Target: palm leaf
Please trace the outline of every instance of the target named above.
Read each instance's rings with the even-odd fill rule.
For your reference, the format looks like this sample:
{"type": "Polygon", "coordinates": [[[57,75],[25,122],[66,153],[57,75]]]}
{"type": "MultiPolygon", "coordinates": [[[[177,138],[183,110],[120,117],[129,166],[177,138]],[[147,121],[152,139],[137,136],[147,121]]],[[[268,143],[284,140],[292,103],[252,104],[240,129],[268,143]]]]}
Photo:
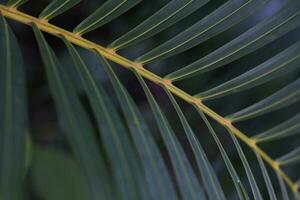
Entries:
{"type": "MultiPolygon", "coordinates": [[[[185,30],[135,59],[128,59],[115,51],[157,35],[157,34],[200,10],[202,6],[211,4],[206,0],[196,0],[186,1],[172,0],[143,22],[114,41],[107,48],[81,36],[110,22],[136,6],[141,0],[107,0],[71,32],[47,22],[78,4],[79,0],[62,1],[58,0],[52,1],[41,13],[39,19],[16,9],[27,1],[8,1],[7,5],[0,5],[0,14],[15,21],[32,26],[46,70],[47,77],[59,122],[80,169],[84,176],[83,187],[89,199],[226,199],[227,194],[225,188],[230,181],[235,189],[233,196],[242,199],[263,199],[266,195],[262,192],[261,184],[266,185],[268,198],[277,199],[279,194],[284,199],[290,199],[290,193],[294,194],[295,199],[299,198],[299,177],[292,173],[286,173],[285,166],[296,167],[299,161],[299,140],[294,141],[293,150],[279,158],[272,158],[270,152],[263,147],[264,143],[289,139],[299,133],[299,112],[286,118],[279,123],[275,122],[264,131],[252,134],[248,126],[245,130],[240,127],[239,121],[258,120],[260,116],[279,111],[299,101],[299,77],[267,96],[265,95],[256,103],[248,105],[237,111],[232,111],[226,116],[219,114],[218,110],[210,107],[209,100],[223,97],[248,90],[255,91],[264,84],[298,70],[299,61],[299,41],[244,73],[236,76],[211,88],[194,95],[190,94],[173,82],[188,79],[195,76],[210,77],[205,73],[218,69],[254,52],[291,32],[300,26],[300,1],[286,1],[282,8],[215,50],[187,65],[169,73],[164,77],[148,70],[144,65],[180,54],[214,37],[244,21],[250,16],[269,6],[273,2],[266,0],[230,0],[218,3],[219,7],[185,30]],[[224,183],[208,157],[207,150],[197,137],[189,122],[190,118],[184,114],[184,109],[178,105],[175,96],[193,106],[206,125],[213,140],[219,151],[215,153],[225,165],[224,170],[232,178],[224,183]],[[111,61],[131,71],[144,92],[156,123],[148,124],[141,109],[134,101],[106,59],[111,61]],[[192,160],[175,132],[173,120],[163,109],[144,79],[163,88],[176,112],[193,155],[192,160]],[[45,38],[41,31],[62,38],[71,57],[76,76],[71,79],[45,38]],[[100,62],[99,66],[89,67],[73,45],[89,50],[96,54],[100,62]],[[239,156],[235,158],[225,150],[226,144],[217,134],[217,126],[213,125],[210,120],[219,125],[228,133],[233,142],[231,149],[239,156]],[[72,82],[80,78],[80,83],[91,107],[90,117],[79,99],[79,92],[72,82]],[[95,72],[97,67],[103,67],[114,91],[112,92],[102,85],[95,72]],[[252,151],[259,161],[256,168],[262,172],[264,183],[258,182],[251,158],[241,144],[252,151]],[[279,178],[280,194],[275,193],[273,187],[274,181],[267,168],[279,178]],[[151,130],[155,125],[158,129],[158,136],[151,130]],[[116,95],[118,102],[112,102],[111,95],[116,95]],[[243,169],[232,160],[242,162],[243,169]],[[96,136],[99,131],[101,143],[96,136]]],[[[1,120],[4,138],[2,147],[3,153],[0,162],[14,166],[22,166],[25,155],[20,152],[23,148],[26,116],[24,88],[17,83],[24,82],[23,72],[15,75],[13,69],[22,71],[21,54],[15,38],[3,17],[1,16],[1,60],[3,73],[0,84],[1,88],[0,92],[5,98],[0,99],[1,117],[10,121],[1,120]],[[14,121],[19,126],[12,126],[12,116],[16,117],[14,121]],[[18,159],[11,160],[18,150],[18,159]],[[18,59],[14,59],[8,55],[15,55],[18,59]],[[16,98],[22,101],[8,101],[16,98]],[[19,81],[14,82],[17,76],[19,81]]],[[[15,167],[10,169],[0,167],[1,191],[0,195],[11,195],[15,183],[21,190],[22,176],[19,172],[24,170],[15,167]]]]}
{"type": "Polygon", "coordinates": [[[86,33],[103,25],[109,22],[115,18],[122,14],[140,2],[142,0],[110,0],[108,1],[107,1],[93,13],[78,25],[74,30],[74,32],[78,34],[82,34],[86,33]]]}
{"type": "Polygon", "coordinates": [[[134,150],[131,147],[130,141],[126,134],[126,129],[121,119],[116,110],[111,103],[106,92],[97,81],[96,77],[93,76],[92,70],[88,68],[76,50],[68,41],[64,39],[74,63],[83,83],[94,112],[97,119],[97,123],[103,140],[103,145],[105,146],[106,152],[114,169],[116,181],[120,188],[120,198],[128,196],[129,199],[135,199],[139,198],[139,187],[138,182],[135,178],[135,175],[140,173],[136,163],[140,162],[136,158],[134,150]]]}
{"type": "Polygon", "coordinates": [[[282,36],[283,35],[299,26],[300,20],[300,14],[299,10],[300,4],[298,1],[292,1],[281,10],[258,24],[233,40],[208,55],[189,65],[185,67],[166,76],[166,78],[174,81],[194,76],[197,74],[206,72],[217,68],[225,65],[241,57],[250,53],[282,36]]]}
{"type": "Polygon", "coordinates": [[[300,79],[297,79],[297,80],[268,97],[250,106],[230,115],[227,118],[235,122],[248,119],[268,113],[289,105],[298,101],[300,97],[300,79]]]}
{"type": "Polygon", "coordinates": [[[33,28],[47,72],[48,79],[58,113],[60,122],[72,149],[80,162],[80,164],[85,175],[89,194],[91,199],[97,199],[99,195],[103,198],[109,198],[110,194],[108,186],[108,179],[105,164],[100,152],[94,132],[93,128],[84,109],[80,103],[73,86],[72,85],[69,78],[60,66],[59,62],[53,51],[47,43],[44,37],[37,27],[34,24],[33,28]],[[99,188],[101,192],[99,194],[99,188]]]}
{"type": "Polygon", "coordinates": [[[21,51],[15,36],[11,29],[1,14],[0,16],[0,93],[0,149],[0,199],[11,199],[16,200],[22,198],[22,190],[24,182],[25,154],[25,136],[28,129],[26,101],[27,103],[25,85],[25,73],[21,51]]]}
{"type": "Polygon", "coordinates": [[[262,159],[258,154],[256,154],[261,170],[263,174],[264,179],[267,186],[268,191],[270,199],[272,200],[276,200],[277,198],[275,192],[274,193],[274,188],[272,184],[271,179],[269,175],[263,160],[262,159]]]}
{"type": "Polygon", "coordinates": [[[236,189],[239,197],[241,199],[250,199],[247,193],[246,191],[245,193],[245,188],[232,163],[230,160],[228,155],[225,150],[216,133],[214,129],[211,125],[211,124],[203,112],[196,107],[196,108],[209,130],[209,131],[213,137],[221,153],[221,155],[224,161],[229,172],[236,189]]]}
{"type": "Polygon", "coordinates": [[[219,34],[228,29],[249,16],[263,6],[267,1],[240,0],[235,1],[229,1],[220,6],[220,7],[206,17],[171,39],[136,59],[137,61],[144,64],[158,60],[170,57],[185,51],[205,41],[214,36],[219,34]]]}
{"type": "Polygon", "coordinates": [[[293,117],[278,125],[268,130],[256,135],[254,137],[257,142],[263,142],[268,141],[275,140],[295,134],[298,134],[299,132],[299,128],[300,124],[299,119],[300,121],[300,115],[298,114],[293,117]]]}
{"type": "Polygon", "coordinates": [[[193,1],[187,0],[180,1],[176,0],[172,0],[166,5],[146,20],[141,24],[137,26],[132,30],[115,41],[109,45],[109,48],[116,50],[123,48],[137,42],[148,38],[155,34],[160,32],[179,21],[185,17],[192,13],[205,4],[210,0],[193,1]]]}
{"type": "Polygon", "coordinates": [[[132,137],[138,152],[142,160],[145,173],[146,179],[149,184],[149,189],[151,192],[152,198],[156,199],[177,199],[175,190],[171,181],[166,167],[161,154],[158,149],[158,148],[144,119],[131,97],[126,90],[107,61],[99,54],[99,58],[108,75],[120,102],[123,112],[129,126],[132,137]]]}
{"type": "Polygon", "coordinates": [[[205,199],[205,196],[200,185],[199,184],[193,171],[184,152],[177,139],[171,127],[151,93],[149,89],[141,76],[137,72],[136,75],[143,88],[156,119],[156,123],[157,123],[164,142],[166,145],[172,161],[177,179],[180,189],[182,195],[184,199],[205,199]]]}
{"type": "Polygon", "coordinates": [[[40,19],[48,20],[55,17],[60,14],[63,13],[80,2],[82,0],[56,0],[54,1],[53,1],[43,10],[39,16],[40,19]]]}
{"type": "Polygon", "coordinates": [[[192,147],[194,155],[195,155],[199,169],[202,173],[202,180],[207,191],[208,195],[211,199],[225,199],[225,196],[220,184],[214,171],[211,165],[210,164],[208,159],[201,145],[195,136],[195,134],[190,126],[187,121],[187,120],[184,115],[172,94],[167,90],[165,91],[168,95],[180,118],[181,122],[186,134],[189,141],[192,147]]]}

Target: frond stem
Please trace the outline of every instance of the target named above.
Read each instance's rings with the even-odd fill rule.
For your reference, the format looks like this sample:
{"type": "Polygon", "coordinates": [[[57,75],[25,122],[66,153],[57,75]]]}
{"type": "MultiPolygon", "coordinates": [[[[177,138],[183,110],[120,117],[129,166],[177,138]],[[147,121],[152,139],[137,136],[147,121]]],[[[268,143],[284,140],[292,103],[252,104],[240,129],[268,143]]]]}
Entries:
{"type": "Polygon", "coordinates": [[[0,4],[0,11],[3,16],[21,23],[29,25],[35,24],[39,29],[52,35],[59,37],[63,36],[70,42],[83,48],[93,51],[95,51],[103,56],[108,59],[130,70],[134,70],[142,76],[150,81],[162,86],[169,90],[169,91],[175,95],[188,103],[196,106],[203,112],[225,127],[230,130],[230,133],[234,134],[238,138],[246,144],[254,151],[260,155],[264,161],[270,165],[285,181],[292,191],[300,195],[300,193],[298,190],[298,185],[294,182],[291,179],[280,167],[280,165],[277,161],[273,159],[257,145],[256,140],[249,137],[234,126],[230,120],[223,117],[205,105],[202,101],[202,99],[197,98],[190,95],[179,88],[173,85],[170,81],[159,76],[155,74],[144,68],[142,64],[132,61],[122,56],[111,50],[84,38],[79,34],[71,32],[51,24],[48,21],[31,16],[18,10],[14,7],[8,7],[0,4]]]}

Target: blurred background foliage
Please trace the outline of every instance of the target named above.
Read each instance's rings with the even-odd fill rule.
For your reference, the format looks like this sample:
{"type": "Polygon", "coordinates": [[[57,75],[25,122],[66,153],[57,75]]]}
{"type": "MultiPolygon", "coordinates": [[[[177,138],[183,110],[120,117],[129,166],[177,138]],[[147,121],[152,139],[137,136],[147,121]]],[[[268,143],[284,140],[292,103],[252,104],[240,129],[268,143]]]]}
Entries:
{"type": "MultiPolygon", "coordinates": [[[[31,128],[30,133],[32,140],[29,173],[26,186],[29,199],[62,200],[86,199],[82,188],[82,177],[77,165],[72,156],[58,124],[53,102],[50,95],[44,68],[33,33],[30,27],[8,20],[15,32],[23,52],[27,74],[28,102],[31,128]]],[[[223,67],[187,80],[176,82],[178,86],[189,93],[194,94],[213,87],[242,73],[254,67],[285,49],[300,39],[300,26],[298,28],[266,46],[223,67]]],[[[230,29],[181,54],[146,66],[151,71],[162,76],[180,68],[206,55],[247,30],[265,18],[276,13],[287,0],[273,0],[266,7],[230,29]]],[[[168,2],[168,0],[144,0],[144,1],[112,22],[85,35],[85,37],[104,46],[130,30],[168,2]]],[[[300,77],[300,69],[268,82],[253,89],[206,102],[212,109],[223,115],[231,113],[256,102],[262,99],[296,79],[300,77]]],[[[121,50],[120,54],[130,59],[134,59],[181,32],[214,10],[226,1],[223,0],[213,0],[178,23],[153,37],[130,47],[121,50]]],[[[225,193],[229,194],[229,199],[237,198],[232,192],[233,187],[225,184],[229,177],[218,151],[203,122],[191,106],[181,102],[187,117],[193,127],[213,166],[223,183],[225,193]]],[[[299,112],[300,108],[299,103],[260,117],[236,125],[242,130],[246,130],[247,135],[251,136],[281,122],[299,112]]],[[[105,1],[103,0],[85,0],[50,22],[56,25],[71,30],[105,1]]],[[[111,63],[128,90],[142,111],[144,116],[155,135],[156,127],[150,125],[155,123],[148,104],[142,90],[136,80],[130,72],[118,66],[111,63]]],[[[81,95],[81,99],[87,110],[91,109],[75,71],[66,48],[60,39],[49,35],[45,34],[50,44],[74,80],[81,95]]],[[[179,120],[161,88],[149,83],[154,94],[159,101],[188,155],[193,155],[180,126],[179,120]]],[[[263,147],[271,157],[281,156],[284,147],[284,152],[288,152],[296,147],[300,140],[299,136],[295,135],[293,139],[288,140],[282,139],[271,144],[266,143],[263,147]]],[[[112,91],[108,80],[95,55],[85,50],[81,50],[81,54],[89,66],[98,66],[96,73],[109,94],[112,101],[116,101],[115,95],[112,91]]],[[[243,173],[242,165],[228,135],[222,127],[214,123],[217,131],[241,178],[243,173]]],[[[49,4],[50,0],[33,0],[19,9],[31,15],[36,16],[49,4]]],[[[264,185],[255,157],[246,146],[244,149],[259,184],[264,185]]],[[[286,169],[288,174],[296,177],[300,175],[299,164],[298,168],[286,169]]],[[[167,153],[158,134],[156,138],[162,152],[167,153]]],[[[267,195],[266,188],[261,187],[263,194],[267,195]]],[[[275,189],[280,186],[274,185],[275,189]]]]}

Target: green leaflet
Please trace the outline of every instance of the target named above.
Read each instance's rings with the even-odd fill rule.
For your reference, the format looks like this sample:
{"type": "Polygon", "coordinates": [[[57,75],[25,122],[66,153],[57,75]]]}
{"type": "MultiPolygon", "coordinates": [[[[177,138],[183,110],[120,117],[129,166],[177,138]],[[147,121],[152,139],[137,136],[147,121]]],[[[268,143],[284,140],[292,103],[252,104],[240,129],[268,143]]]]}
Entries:
{"type": "Polygon", "coordinates": [[[257,142],[265,142],[275,140],[277,140],[284,137],[287,137],[294,134],[299,134],[300,132],[299,130],[300,126],[300,114],[298,114],[288,120],[272,128],[253,137],[256,141],[257,142]]]}
{"type": "Polygon", "coordinates": [[[143,88],[154,115],[163,140],[167,148],[170,157],[172,162],[172,165],[174,169],[179,187],[182,196],[184,200],[202,199],[206,199],[203,191],[186,156],[170,125],[162,112],[143,79],[139,74],[135,72],[135,74],[143,88]]]}
{"type": "Polygon", "coordinates": [[[83,34],[93,30],[111,21],[136,5],[142,1],[140,0],[107,0],[106,2],[93,13],[83,21],[75,28],[73,32],[80,34],[83,34]]]}
{"type": "Polygon", "coordinates": [[[141,159],[142,164],[146,175],[146,181],[148,185],[151,195],[151,199],[160,199],[169,200],[178,199],[177,195],[172,182],[169,175],[167,167],[165,166],[163,158],[156,144],[151,132],[148,127],[143,117],[138,108],[128,93],[107,61],[99,54],[99,59],[102,65],[105,69],[113,86],[118,99],[120,104],[131,133],[133,141],[141,159]]]}
{"type": "Polygon", "coordinates": [[[18,43],[14,34],[1,14],[0,15],[0,199],[7,200],[5,199],[18,200],[22,198],[22,187],[24,183],[25,159],[25,139],[28,128],[27,103],[24,68],[22,55],[18,43]]]}
{"type": "Polygon", "coordinates": [[[160,32],[181,20],[195,11],[210,1],[208,0],[182,0],[180,1],[176,0],[172,0],[166,5],[151,16],[146,20],[139,25],[110,44],[107,48],[111,48],[117,50],[133,44],[148,38],[160,32]]]}
{"type": "Polygon", "coordinates": [[[198,111],[198,112],[205,123],[210,132],[214,139],[218,147],[222,157],[225,163],[227,170],[228,170],[233,182],[238,194],[239,198],[245,200],[250,200],[250,199],[238,175],[229,158],[222,144],[210,123],[204,113],[197,107],[194,108],[198,111]]]}
{"type": "Polygon", "coordinates": [[[300,99],[300,79],[297,79],[297,80],[278,91],[272,95],[256,103],[237,112],[226,117],[226,118],[231,120],[235,122],[245,120],[271,112],[287,106],[296,102],[300,99]]]}
{"type": "Polygon", "coordinates": [[[266,183],[267,188],[270,199],[271,200],[277,200],[276,194],[275,194],[273,186],[269,175],[265,166],[264,162],[260,156],[261,155],[259,155],[255,152],[257,158],[259,163],[259,165],[263,175],[265,183],[266,183]]]}
{"type": "MultiPolygon", "coordinates": [[[[232,132],[230,135],[238,152],[238,153],[243,165],[251,187],[253,195],[255,200],[262,200],[262,197],[257,185],[256,181],[253,174],[248,161],[237,139],[232,132]]],[[[230,130],[227,131],[230,132],[230,130]]]]}
{"type": "Polygon", "coordinates": [[[34,151],[33,158],[33,162],[31,172],[32,182],[34,190],[39,197],[45,200],[88,200],[87,195],[84,189],[84,177],[77,162],[74,160],[67,154],[51,148],[47,149],[40,148],[35,146],[34,151]]]}
{"type": "Polygon", "coordinates": [[[101,154],[99,150],[99,146],[97,143],[97,138],[89,119],[79,100],[75,90],[69,78],[63,69],[54,53],[37,27],[33,24],[33,29],[35,34],[42,58],[44,62],[46,69],[48,81],[50,86],[50,90],[53,96],[60,123],[65,135],[85,177],[85,185],[90,199],[97,200],[100,198],[105,199],[109,199],[112,194],[108,185],[109,184],[108,173],[101,154]]]}
{"type": "Polygon", "coordinates": [[[289,197],[287,189],[284,181],[281,176],[277,173],[276,174],[279,184],[282,196],[282,199],[285,200],[289,200],[289,197]]]}
{"type": "Polygon", "coordinates": [[[23,4],[24,4],[29,0],[10,0],[7,2],[7,6],[14,7],[16,8],[22,5],[23,4]]]}
{"type": "Polygon", "coordinates": [[[210,71],[225,65],[246,55],[271,42],[299,26],[300,24],[300,1],[291,1],[282,10],[270,17],[269,17],[244,33],[230,42],[202,58],[189,65],[169,74],[165,78],[175,81],[188,78],[204,72],[210,71]]]}
{"type": "Polygon", "coordinates": [[[222,199],[226,199],[224,193],[212,166],[210,164],[205,152],[202,147],[200,143],[196,137],[192,129],[188,123],[183,113],[172,94],[167,90],[165,90],[169,97],[179,117],[188,139],[193,151],[194,155],[196,158],[199,170],[201,173],[202,181],[206,189],[208,195],[210,199],[215,199],[217,200],[222,199]]]}
{"type": "Polygon", "coordinates": [[[293,150],[285,155],[277,159],[276,159],[280,164],[281,165],[292,165],[299,162],[300,160],[300,147],[297,147],[297,148],[293,150]]]}
{"type": "Polygon", "coordinates": [[[268,81],[276,78],[284,74],[297,69],[300,65],[300,42],[298,42],[293,45],[280,53],[261,64],[247,72],[220,85],[207,91],[198,94],[195,96],[205,100],[209,99],[218,98],[227,95],[245,90],[262,84],[268,81]]]}
{"type": "Polygon", "coordinates": [[[229,0],[213,12],[207,16],[184,31],[169,40],[143,55],[135,60],[139,62],[145,64],[166,58],[176,55],[189,49],[221,33],[235,25],[262,7],[268,0],[229,0]]]}
{"type": "Polygon", "coordinates": [[[63,39],[69,51],[78,74],[84,87],[93,110],[93,112],[96,117],[98,127],[101,131],[100,135],[103,141],[103,146],[105,147],[105,151],[115,175],[115,181],[119,188],[120,195],[118,199],[130,199],[128,200],[140,199],[140,191],[138,181],[138,177],[142,176],[141,172],[137,165],[139,161],[133,149],[129,139],[126,133],[127,131],[121,119],[114,106],[109,99],[108,95],[102,87],[91,67],[88,68],[72,44],[70,44],[64,37],[63,39]]]}
{"type": "Polygon", "coordinates": [[[63,13],[71,8],[80,2],[82,0],[54,0],[40,13],[39,17],[40,19],[49,20],[63,13]]]}

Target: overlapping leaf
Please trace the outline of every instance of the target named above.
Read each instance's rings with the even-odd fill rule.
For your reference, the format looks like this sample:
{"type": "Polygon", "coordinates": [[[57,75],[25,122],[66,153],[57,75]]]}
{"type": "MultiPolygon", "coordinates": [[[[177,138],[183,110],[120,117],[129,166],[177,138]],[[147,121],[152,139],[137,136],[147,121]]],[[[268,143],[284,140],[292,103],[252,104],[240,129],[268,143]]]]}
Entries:
{"type": "Polygon", "coordinates": [[[139,185],[137,177],[143,176],[137,164],[139,162],[133,149],[129,139],[126,134],[127,131],[113,104],[110,102],[107,94],[95,76],[91,68],[86,65],[74,47],[64,38],[64,41],[68,49],[81,80],[93,109],[94,114],[97,119],[97,124],[101,132],[101,136],[107,155],[109,159],[115,175],[116,183],[119,187],[120,199],[136,199],[141,198],[140,193],[142,185],[139,185]]]}
{"type": "MultiPolygon", "coordinates": [[[[252,190],[253,195],[255,200],[262,200],[262,197],[259,189],[255,179],[253,173],[251,169],[248,161],[237,139],[234,134],[230,134],[231,137],[233,141],[238,153],[244,167],[252,190]]],[[[230,131],[229,129],[228,131],[230,131]]]]}
{"type": "Polygon", "coordinates": [[[274,191],[274,188],[272,184],[271,179],[269,175],[263,160],[256,152],[256,154],[259,164],[260,168],[263,174],[264,179],[266,184],[269,196],[271,200],[275,200],[277,199],[276,195],[274,191]]]}
{"type": "Polygon", "coordinates": [[[173,56],[189,49],[209,39],[216,35],[221,33],[235,25],[239,22],[246,18],[253,13],[263,6],[269,0],[230,0],[223,4],[217,9],[203,19],[193,25],[186,30],[150,51],[136,59],[139,62],[144,64],[152,62],[173,56]]]}
{"type": "Polygon", "coordinates": [[[107,176],[107,170],[100,152],[92,125],[76,94],[76,92],[69,78],[61,66],[53,51],[47,43],[42,34],[34,24],[33,27],[34,31],[45,66],[50,87],[54,100],[60,122],[66,137],[79,163],[85,177],[86,185],[89,196],[89,198],[95,200],[100,198],[107,199],[111,198],[112,194],[108,185],[110,181],[107,176]]]}
{"type": "Polygon", "coordinates": [[[52,18],[53,18],[58,15],[63,13],[77,4],[82,0],[54,0],[43,10],[39,16],[40,19],[49,20],[52,18]]]}
{"type": "Polygon", "coordinates": [[[23,196],[22,189],[24,183],[25,153],[25,136],[28,130],[27,113],[27,103],[25,85],[25,72],[21,51],[15,36],[11,29],[1,14],[0,16],[0,199],[6,199],[19,200],[23,196]]]}
{"type": "Polygon", "coordinates": [[[187,78],[202,73],[221,67],[243,56],[248,54],[269,43],[280,37],[285,34],[294,29],[300,25],[300,1],[291,1],[283,8],[277,13],[263,21],[230,42],[216,50],[204,57],[185,67],[178,70],[166,76],[166,78],[174,81],[187,78]]]}
{"type": "MultiPolygon", "coordinates": [[[[75,34],[65,33],[64,41],[68,48],[92,108],[104,147],[105,156],[108,160],[111,170],[106,169],[105,160],[102,156],[94,128],[80,102],[71,81],[36,25],[32,25],[45,66],[50,88],[62,128],[78,163],[84,175],[84,188],[91,199],[207,199],[226,199],[218,178],[210,164],[206,155],[183,113],[169,89],[165,89],[177,113],[195,157],[206,193],[202,189],[193,168],[171,126],[139,73],[160,83],[160,79],[137,64],[145,64],[176,55],[191,48],[232,27],[252,14],[268,3],[270,0],[230,0],[221,6],[185,31],[137,59],[134,68],[139,68],[135,73],[144,90],[153,112],[174,171],[176,181],[172,181],[169,171],[151,132],[138,108],[106,60],[99,54],[100,63],[107,73],[119,102],[123,116],[118,112],[93,72],[94,68],[86,66],[79,54],[69,41],[72,37],[84,44],[88,42],[77,36],[93,30],[109,22],[137,5],[142,0],[108,0],[91,15],[74,29],[75,34]],[[113,178],[107,176],[113,173],[113,178]]],[[[5,98],[0,98],[0,131],[1,136],[0,171],[0,198],[10,199],[10,195],[19,193],[22,175],[15,170],[23,168],[23,142],[26,125],[26,116],[24,86],[24,77],[20,52],[13,34],[2,17],[0,18],[1,47],[0,58],[4,64],[0,66],[0,94],[5,98]],[[21,137],[16,138],[15,129],[21,137]],[[23,102],[15,101],[16,97],[23,102]],[[17,193],[11,190],[16,189],[17,193]]],[[[168,75],[164,78],[174,81],[183,79],[221,67],[244,56],[277,39],[296,28],[300,25],[300,1],[287,1],[286,5],[279,11],[261,22],[227,44],[195,62],[168,75]]],[[[260,101],[224,118],[204,107],[196,107],[214,139],[231,177],[240,199],[250,199],[220,140],[202,110],[204,110],[228,129],[243,165],[255,199],[263,199],[248,160],[235,135],[227,124],[253,118],[280,109],[298,101],[300,96],[300,79],[297,80],[270,96],[260,101]]],[[[212,89],[202,92],[195,96],[204,99],[213,99],[245,90],[261,84],[298,68],[300,62],[299,53],[299,42],[251,70],[212,89]]],[[[120,63],[131,62],[109,50],[117,50],[141,41],[169,27],[195,11],[210,0],[172,0],[152,16],[132,30],[115,41],[104,51],[120,63]]],[[[251,138],[257,142],[271,141],[299,133],[299,113],[295,116],[251,138]]],[[[277,174],[283,199],[288,199],[289,195],[284,180],[298,199],[297,193],[292,181],[283,173],[282,166],[299,163],[299,146],[292,151],[272,162],[279,164],[279,168],[272,166],[277,174]]],[[[43,27],[49,25],[42,20],[49,20],[75,6],[81,0],[54,0],[44,9],[35,23],[41,22],[43,27]]],[[[277,199],[271,180],[257,145],[255,151],[261,171],[267,187],[270,199],[277,199]]],[[[9,8],[14,12],[13,17],[17,20],[25,18],[24,24],[33,19],[28,16],[18,14],[16,10],[9,8]]],[[[15,8],[25,3],[27,0],[9,0],[7,5],[15,8]]],[[[190,96],[172,85],[173,92],[186,99],[190,96]]],[[[52,25],[44,30],[51,32],[52,25]]],[[[89,48],[95,44],[89,43],[89,48]]],[[[56,31],[53,35],[60,35],[56,31]]]]}
{"type": "Polygon", "coordinates": [[[226,199],[224,193],[216,175],[200,143],[196,137],[192,129],[188,123],[187,120],[184,115],[172,94],[167,90],[166,91],[167,93],[181,121],[181,122],[191,146],[192,146],[193,152],[196,158],[199,170],[200,170],[202,177],[202,181],[207,191],[207,193],[210,199],[226,199]]]}
{"type": "Polygon", "coordinates": [[[300,134],[300,129],[299,131],[300,123],[300,114],[298,114],[286,121],[281,123],[274,127],[255,136],[254,135],[254,139],[258,142],[263,142],[275,140],[295,134],[300,134]]]}
{"type": "Polygon", "coordinates": [[[155,117],[156,121],[165,144],[168,150],[169,155],[172,161],[177,180],[182,197],[187,200],[196,199],[206,199],[204,192],[201,187],[190,164],[184,152],[171,127],[151,93],[149,89],[143,79],[139,74],[135,73],[137,77],[143,88],[155,117]]]}
{"type": "Polygon", "coordinates": [[[244,199],[248,200],[250,199],[241,180],[236,171],[232,163],[229,158],[229,157],[224,148],[216,133],[214,129],[211,125],[209,121],[203,112],[197,107],[196,108],[196,109],[205,123],[209,130],[209,131],[213,137],[213,138],[217,145],[223,159],[225,163],[227,169],[230,175],[235,187],[237,192],[240,199],[244,199]]]}
{"type": "Polygon", "coordinates": [[[300,161],[300,147],[297,147],[297,148],[293,150],[285,155],[277,159],[277,160],[280,164],[281,165],[291,165],[296,163],[300,161]]]}
{"type": "Polygon", "coordinates": [[[180,1],[176,0],[172,0],[166,5],[146,20],[127,33],[122,36],[109,45],[109,49],[110,48],[117,50],[133,44],[134,43],[141,41],[148,38],[161,31],[169,27],[182,19],[195,11],[202,6],[206,4],[210,0],[182,0],[180,1]]]}
{"type": "Polygon", "coordinates": [[[245,120],[271,112],[287,106],[296,102],[300,99],[300,79],[297,79],[297,80],[278,91],[272,95],[256,103],[237,112],[227,117],[229,119],[235,122],[245,120]]]}
{"type": "Polygon", "coordinates": [[[136,5],[142,1],[140,0],[108,0],[100,7],[93,13],[78,25],[74,30],[75,33],[79,34],[83,34],[95,29],[109,22],[122,14],[136,5]]]}
{"type": "Polygon", "coordinates": [[[209,90],[196,95],[198,97],[204,99],[210,99],[220,97],[248,89],[264,83],[272,79],[274,79],[284,74],[297,69],[300,65],[300,42],[297,43],[270,59],[266,61],[258,66],[245,73],[222,84],[216,87],[209,90]]]}
{"type": "Polygon", "coordinates": [[[177,199],[177,195],[167,169],[164,162],[163,158],[156,144],[151,132],[138,108],[122,84],[109,64],[99,53],[99,58],[102,65],[105,69],[108,75],[113,86],[120,103],[134,142],[137,150],[140,156],[143,167],[146,174],[146,178],[151,195],[152,198],[157,199],[177,199]]]}

